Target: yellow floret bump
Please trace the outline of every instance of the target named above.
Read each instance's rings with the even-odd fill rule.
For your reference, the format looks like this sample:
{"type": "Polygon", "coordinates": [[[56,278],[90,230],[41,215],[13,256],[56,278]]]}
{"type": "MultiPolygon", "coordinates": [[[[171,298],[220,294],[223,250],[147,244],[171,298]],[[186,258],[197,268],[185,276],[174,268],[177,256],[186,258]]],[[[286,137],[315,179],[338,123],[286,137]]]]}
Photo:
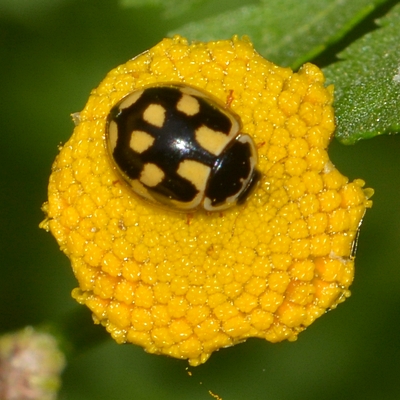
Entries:
{"type": "Polygon", "coordinates": [[[194,366],[205,362],[213,352],[255,336],[273,342],[292,340],[316,319],[348,297],[354,273],[354,248],[358,230],[366,209],[371,206],[371,190],[363,189],[363,180],[351,182],[338,171],[328,158],[327,147],[334,131],[333,88],[324,86],[324,75],[315,65],[305,64],[297,74],[290,69],[279,67],[261,57],[248,40],[235,37],[231,40],[189,44],[186,39],[178,36],[162,41],[153,48],[111,71],[97,88],[93,90],[83,111],[74,115],[76,126],[72,137],[61,149],[52,168],[47,203],[43,206],[47,216],[40,227],[52,231],[62,251],[70,258],[79,287],[73,290],[72,296],[91,310],[97,323],[101,323],[118,343],[130,342],[142,346],[148,352],[186,359],[194,366]],[[210,93],[228,105],[242,120],[244,133],[251,135],[258,147],[258,168],[262,175],[260,185],[244,204],[222,212],[208,213],[201,210],[191,214],[173,212],[155,207],[138,198],[118,175],[111,163],[105,145],[106,118],[111,108],[124,96],[138,88],[161,82],[185,83],[210,93]]]}

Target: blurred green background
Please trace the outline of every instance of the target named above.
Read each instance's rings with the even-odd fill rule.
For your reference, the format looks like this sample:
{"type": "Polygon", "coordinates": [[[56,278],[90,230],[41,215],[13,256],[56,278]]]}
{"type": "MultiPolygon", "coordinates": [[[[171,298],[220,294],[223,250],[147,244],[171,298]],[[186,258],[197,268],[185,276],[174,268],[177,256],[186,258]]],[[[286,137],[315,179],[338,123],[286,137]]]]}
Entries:
{"type": "MultiPolygon", "coordinates": [[[[334,141],[330,148],[330,156],[340,171],[351,179],[362,178],[375,190],[373,209],[367,213],[360,235],[356,264],[356,275],[351,298],[315,323],[293,343],[270,344],[261,340],[255,340],[215,353],[205,365],[190,369],[192,376],[188,376],[187,362],[147,354],[140,348],[128,345],[120,347],[110,339],[73,359],[64,372],[60,399],[87,400],[177,399],[212,400],[209,389],[224,400],[377,399],[400,399],[400,203],[400,136],[384,136],[346,147],[334,141]]],[[[69,295],[76,284],[67,259],[59,250],[52,236],[37,228],[43,217],[40,207],[47,197],[47,183],[52,162],[58,151],[57,146],[68,139],[73,129],[70,113],[82,110],[91,89],[97,86],[109,70],[155,44],[172,28],[159,18],[153,9],[120,9],[116,0],[65,0],[27,1],[0,0],[0,40],[1,140],[0,174],[1,178],[0,203],[0,328],[3,332],[54,319],[78,307],[69,295]]],[[[89,312],[86,323],[91,324],[89,312]]]]}

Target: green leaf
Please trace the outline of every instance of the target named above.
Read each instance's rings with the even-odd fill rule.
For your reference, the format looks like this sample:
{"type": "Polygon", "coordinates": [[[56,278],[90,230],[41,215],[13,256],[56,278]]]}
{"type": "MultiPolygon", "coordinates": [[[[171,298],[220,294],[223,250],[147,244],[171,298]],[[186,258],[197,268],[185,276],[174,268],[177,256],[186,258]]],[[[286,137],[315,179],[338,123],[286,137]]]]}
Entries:
{"type": "Polygon", "coordinates": [[[194,40],[200,40],[205,41],[230,38],[234,34],[250,36],[257,50],[265,57],[281,65],[296,68],[306,61],[320,53],[328,46],[338,40],[385,0],[354,0],[350,1],[332,0],[311,0],[307,1],[289,0],[274,1],[264,0],[231,9],[229,5],[232,1],[224,0],[218,4],[226,2],[226,11],[201,20],[190,22],[174,30],[169,34],[179,34],[194,40]]]}
{"type": "Polygon", "coordinates": [[[400,129],[400,3],[383,18],[377,21],[380,28],[366,35],[351,45],[339,55],[340,61],[328,67],[324,71],[329,83],[335,83],[335,111],[338,126],[336,136],[342,143],[352,144],[361,139],[366,139],[383,134],[398,133],[400,129]]]}

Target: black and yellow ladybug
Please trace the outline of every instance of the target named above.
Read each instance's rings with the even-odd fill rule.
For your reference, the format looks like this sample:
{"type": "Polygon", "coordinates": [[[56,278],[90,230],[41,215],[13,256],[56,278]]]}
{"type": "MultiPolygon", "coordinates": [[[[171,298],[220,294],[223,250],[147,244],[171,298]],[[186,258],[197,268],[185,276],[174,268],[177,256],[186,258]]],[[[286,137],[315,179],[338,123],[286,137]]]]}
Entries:
{"type": "Polygon", "coordinates": [[[112,161],[122,177],[132,188],[134,192],[151,202],[164,205],[176,210],[190,212],[202,207],[208,211],[219,211],[244,202],[261,177],[256,167],[257,155],[255,144],[249,135],[241,133],[241,122],[238,116],[224,107],[218,100],[203,92],[190,86],[178,84],[159,84],[131,92],[112,108],[107,119],[106,137],[108,150],[112,161]]]}

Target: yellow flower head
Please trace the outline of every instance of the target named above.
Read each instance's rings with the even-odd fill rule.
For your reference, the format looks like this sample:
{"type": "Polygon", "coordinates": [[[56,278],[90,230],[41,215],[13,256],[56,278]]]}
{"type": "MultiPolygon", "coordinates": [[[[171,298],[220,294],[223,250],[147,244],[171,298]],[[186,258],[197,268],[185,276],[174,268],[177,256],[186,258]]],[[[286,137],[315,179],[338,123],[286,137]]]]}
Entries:
{"type": "Polygon", "coordinates": [[[372,190],[363,189],[364,181],[350,182],[330,163],[326,149],[334,131],[333,87],[324,87],[324,75],[315,65],[305,64],[298,73],[277,66],[259,56],[248,40],[235,37],[231,40],[189,44],[183,37],[162,40],[153,48],[111,71],[97,88],[93,90],[83,111],[75,116],[76,127],[71,138],[62,148],[54,163],[49,185],[48,202],[43,206],[48,218],[40,226],[51,231],[63,251],[70,259],[80,287],[73,290],[72,296],[91,310],[97,323],[102,323],[118,343],[129,342],[140,345],[148,352],[186,359],[194,366],[205,362],[213,351],[256,337],[270,341],[293,340],[318,317],[348,297],[354,270],[354,247],[358,229],[366,209],[371,206],[372,190]],[[110,161],[105,142],[106,120],[111,108],[130,92],[148,85],[168,82],[188,84],[209,93],[223,102],[241,117],[243,132],[253,137],[258,149],[258,168],[262,175],[261,182],[245,203],[222,212],[183,214],[155,207],[139,198],[120,177],[110,161]]]}

